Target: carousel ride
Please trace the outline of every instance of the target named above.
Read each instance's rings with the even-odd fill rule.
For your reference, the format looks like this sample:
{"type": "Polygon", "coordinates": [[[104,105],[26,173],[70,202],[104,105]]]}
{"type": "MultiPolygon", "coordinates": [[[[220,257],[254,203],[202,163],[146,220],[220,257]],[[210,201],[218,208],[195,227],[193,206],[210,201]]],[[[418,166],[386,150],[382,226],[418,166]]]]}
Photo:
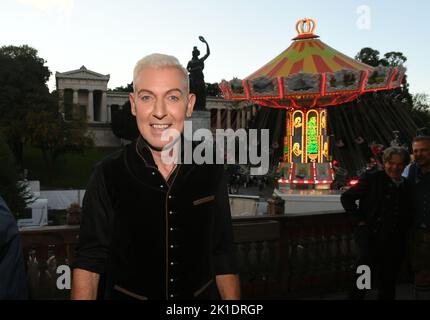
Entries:
{"type": "MultiPolygon", "coordinates": [[[[313,19],[301,19],[296,24],[297,36],[288,48],[268,63],[244,79],[223,80],[219,85],[224,99],[256,104],[269,108],[286,110],[286,132],[284,133],[283,160],[279,165],[280,177],[278,182],[279,188],[276,192],[280,195],[291,194],[290,190],[329,190],[334,179],[332,147],[328,129],[331,124],[328,120],[328,109],[340,107],[353,101],[370,92],[393,90],[402,85],[406,70],[403,66],[393,67],[374,67],[364,64],[345,55],[321,41],[315,33],[316,23],[313,19]]],[[[313,191],[306,194],[315,194],[313,191]]]]}

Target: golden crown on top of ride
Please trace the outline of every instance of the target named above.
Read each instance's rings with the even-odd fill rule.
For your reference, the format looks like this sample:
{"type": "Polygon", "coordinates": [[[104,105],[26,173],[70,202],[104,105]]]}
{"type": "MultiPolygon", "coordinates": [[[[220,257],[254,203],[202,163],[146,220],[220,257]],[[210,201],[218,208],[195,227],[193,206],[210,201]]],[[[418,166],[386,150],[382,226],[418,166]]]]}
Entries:
{"type": "Polygon", "coordinates": [[[292,40],[308,39],[311,38],[317,38],[320,36],[315,35],[314,30],[315,32],[316,26],[316,22],[314,19],[310,18],[304,18],[299,20],[298,20],[296,24],[296,30],[298,34],[298,36],[292,40]]]}

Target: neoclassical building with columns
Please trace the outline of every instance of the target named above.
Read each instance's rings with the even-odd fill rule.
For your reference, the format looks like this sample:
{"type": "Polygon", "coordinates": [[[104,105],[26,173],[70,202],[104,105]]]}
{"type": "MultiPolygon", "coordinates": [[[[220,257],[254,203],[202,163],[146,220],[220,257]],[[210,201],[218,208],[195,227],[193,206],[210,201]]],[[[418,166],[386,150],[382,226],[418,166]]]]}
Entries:
{"type": "MultiPolygon", "coordinates": [[[[89,129],[93,134],[96,146],[104,147],[111,146],[120,146],[124,141],[116,137],[111,130],[111,125],[112,113],[121,108],[128,100],[128,93],[124,92],[116,92],[108,91],[108,83],[110,79],[110,75],[105,75],[89,70],[84,65],[80,69],[64,72],[56,72],[56,84],[60,99],[60,111],[66,120],[72,121],[77,113],[86,115],[89,122],[89,129]]],[[[256,115],[257,106],[248,103],[231,101],[227,101],[221,98],[215,98],[207,97],[206,109],[211,113],[198,111],[193,113],[193,130],[204,127],[212,129],[225,129],[229,128],[234,129],[247,128],[251,119],[256,115]]]]}

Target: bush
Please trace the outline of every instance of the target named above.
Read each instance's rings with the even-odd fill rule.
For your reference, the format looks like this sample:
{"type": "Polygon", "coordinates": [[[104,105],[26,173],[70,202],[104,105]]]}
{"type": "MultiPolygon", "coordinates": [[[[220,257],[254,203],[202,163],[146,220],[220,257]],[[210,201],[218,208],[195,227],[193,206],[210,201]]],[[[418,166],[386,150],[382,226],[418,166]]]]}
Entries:
{"type": "Polygon", "coordinates": [[[7,145],[0,136],[0,194],[16,218],[23,214],[27,203],[32,198],[27,188],[27,184],[20,182],[20,178],[16,166],[15,166],[12,153],[7,145]]]}

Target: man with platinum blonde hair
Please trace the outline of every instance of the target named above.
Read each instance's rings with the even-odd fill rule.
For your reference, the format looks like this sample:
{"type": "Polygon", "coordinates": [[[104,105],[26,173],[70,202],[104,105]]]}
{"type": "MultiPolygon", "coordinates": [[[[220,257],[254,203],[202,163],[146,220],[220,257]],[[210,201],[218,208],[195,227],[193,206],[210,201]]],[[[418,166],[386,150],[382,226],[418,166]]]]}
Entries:
{"type": "Polygon", "coordinates": [[[83,203],[83,215],[78,246],[74,263],[72,299],[174,299],[240,299],[240,289],[236,263],[230,210],[226,179],[222,165],[167,163],[162,161],[161,152],[170,144],[183,143],[182,139],[167,141],[161,138],[167,129],[183,133],[185,119],[191,116],[196,98],[189,91],[188,75],[177,59],[169,55],[152,54],[139,61],[134,70],[134,92],[130,94],[131,112],[135,115],[140,135],[137,140],[97,164],[88,186],[83,203]]]}

